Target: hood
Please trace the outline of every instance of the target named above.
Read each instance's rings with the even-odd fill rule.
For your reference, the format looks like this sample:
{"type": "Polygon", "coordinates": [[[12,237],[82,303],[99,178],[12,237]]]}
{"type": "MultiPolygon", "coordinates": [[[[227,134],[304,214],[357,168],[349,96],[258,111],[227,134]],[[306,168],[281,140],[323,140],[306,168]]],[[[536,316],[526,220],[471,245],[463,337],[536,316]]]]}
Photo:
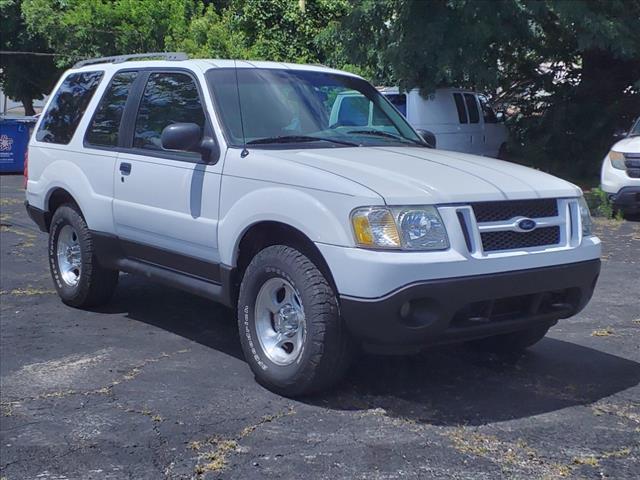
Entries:
{"type": "Polygon", "coordinates": [[[614,144],[612,150],[623,153],[636,153],[640,154],[640,136],[635,136],[633,137],[628,137],[621,140],[614,144]]]}
{"type": "Polygon", "coordinates": [[[570,183],[545,173],[509,162],[455,152],[412,147],[363,147],[359,148],[336,148],[316,150],[279,150],[277,156],[286,160],[327,171],[365,186],[379,194],[389,205],[461,203],[479,201],[528,199],[548,197],[573,197],[581,195],[581,190],[570,183]]]}

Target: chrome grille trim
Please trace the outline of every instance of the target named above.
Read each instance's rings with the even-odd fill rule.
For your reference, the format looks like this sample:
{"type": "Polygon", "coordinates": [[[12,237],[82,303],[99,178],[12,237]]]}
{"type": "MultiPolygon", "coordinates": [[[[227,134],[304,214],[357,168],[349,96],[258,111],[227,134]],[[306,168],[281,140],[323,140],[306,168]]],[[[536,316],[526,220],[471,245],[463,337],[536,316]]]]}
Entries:
{"type": "MultiPolygon", "coordinates": [[[[469,252],[472,256],[481,257],[519,250],[536,251],[551,248],[573,248],[579,245],[582,240],[581,226],[578,202],[578,198],[544,199],[548,203],[552,201],[556,204],[553,208],[556,216],[533,217],[520,214],[505,220],[479,222],[474,209],[475,203],[455,208],[456,214],[463,219],[459,223],[461,229],[466,229],[465,236],[468,240],[467,245],[469,252]],[[534,219],[536,223],[535,229],[528,231],[523,231],[517,224],[524,219],[534,219]],[[504,239],[500,240],[499,232],[504,232],[504,239]],[[531,237],[527,237],[527,233],[534,233],[531,237]],[[531,244],[533,239],[539,239],[539,243],[535,241],[531,244]],[[484,246],[483,241],[489,242],[484,246]]],[[[507,210],[512,209],[514,204],[509,201],[503,202],[481,202],[485,205],[494,204],[499,208],[499,203],[509,203],[507,210]]],[[[547,205],[535,210],[539,212],[549,210],[551,206],[547,205]]],[[[533,204],[526,201],[515,201],[522,205],[533,204]]],[[[530,208],[526,213],[534,213],[530,208]]]]}

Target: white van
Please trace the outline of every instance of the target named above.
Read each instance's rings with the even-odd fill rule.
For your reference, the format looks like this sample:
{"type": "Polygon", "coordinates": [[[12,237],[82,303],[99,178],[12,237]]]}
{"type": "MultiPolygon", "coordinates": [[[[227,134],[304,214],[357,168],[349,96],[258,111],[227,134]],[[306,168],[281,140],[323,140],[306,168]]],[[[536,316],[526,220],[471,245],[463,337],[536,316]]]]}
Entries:
{"type": "Polygon", "coordinates": [[[500,116],[496,114],[490,105],[486,96],[475,92],[451,88],[439,89],[424,98],[417,89],[401,93],[398,87],[387,87],[378,89],[407,119],[414,128],[431,132],[435,135],[437,148],[499,158],[504,158],[508,132],[500,116]]]}

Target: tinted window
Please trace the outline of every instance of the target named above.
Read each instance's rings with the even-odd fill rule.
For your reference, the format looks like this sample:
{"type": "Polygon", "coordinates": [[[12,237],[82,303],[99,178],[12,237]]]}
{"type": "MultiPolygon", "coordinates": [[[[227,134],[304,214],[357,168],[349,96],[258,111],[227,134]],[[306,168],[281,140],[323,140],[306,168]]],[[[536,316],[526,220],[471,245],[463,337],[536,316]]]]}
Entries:
{"type": "Polygon", "coordinates": [[[407,110],[407,102],[406,95],[402,94],[385,94],[385,96],[406,118],[407,110]]]}
{"type": "Polygon", "coordinates": [[[85,72],[81,73],[74,73],[67,76],[55,94],[42,120],[36,135],[36,139],[43,142],[63,144],[69,143],[103,75],[103,72],[85,72]]]}
{"type": "Polygon", "coordinates": [[[213,69],[207,71],[207,77],[225,133],[231,145],[239,146],[246,142],[257,148],[261,145],[291,144],[298,148],[326,148],[330,146],[346,146],[404,144],[424,146],[406,121],[382,96],[376,89],[364,80],[347,75],[305,70],[245,68],[233,69],[213,69]],[[369,117],[372,110],[375,124],[369,125],[369,117]]]}
{"type": "Polygon", "coordinates": [[[141,100],[136,121],[133,147],[140,148],[158,150],[162,149],[160,138],[162,130],[168,125],[176,123],[194,123],[204,129],[205,117],[198,90],[194,81],[189,75],[181,73],[155,73],[150,75],[141,100]]]}
{"type": "Polygon", "coordinates": [[[97,108],[87,132],[86,139],[87,143],[103,146],[118,146],[118,133],[122,116],[131,87],[134,81],[137,76],[137,72],[124,72],[118,73],[114,76],[101,101],[97,108]]]}
{"type": "Polygon", "coordinates": [[[453,95],[455,102],[458,115],[459,119],[459,122],[464,124],[468,123],[467,118],[466,112],[464,104],[464,101],[461,94],[459,93],[454,93],[453,95]]]}
{"type": "Polygon", "coordinates": [[[475,96],[476,95],[465,93],[464,96],[470,121],[470,123],[479,123],[479,112],[475,96]]]}
{"type": "Polygon", "coordinates": [[[483,113],[484,123],[497,123],[497,118],[495,114],[486,97],[482,95],[478,96],[483,113]]]}
{"type": "Polygon", "coordinates": [[[347,96],[341,101],[337,124],[341,126],[366,126],[368,123],[370,101],[364,96],[347,96]]]}

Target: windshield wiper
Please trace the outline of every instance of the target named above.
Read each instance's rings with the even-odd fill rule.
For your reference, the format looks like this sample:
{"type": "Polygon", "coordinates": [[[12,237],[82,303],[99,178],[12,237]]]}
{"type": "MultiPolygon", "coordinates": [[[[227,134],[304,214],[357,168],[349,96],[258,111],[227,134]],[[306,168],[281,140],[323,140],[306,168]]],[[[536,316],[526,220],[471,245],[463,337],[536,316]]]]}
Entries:
{"type": "Polygon", "coordinates": [[[395,139],[396,140],[404,142],[409,142],[422,145],[422,143],[418,141],[412,140],[408,138],[398,136],[384,131],[376,130],[352,130],[345,133],[348,133],[346,134],[365,135],[376,136],[395,139]]]}
{"type": "Polygon", "coordinates": [[[249,141],[246,145],[269,144],[301,143],[306,142],[321,141],[350,146],[358,146],[358,143],[347,141],[324,137],[320,137],[301,135],[284,135],[282,136],[277,136],[261,138],[249,141]]]}

